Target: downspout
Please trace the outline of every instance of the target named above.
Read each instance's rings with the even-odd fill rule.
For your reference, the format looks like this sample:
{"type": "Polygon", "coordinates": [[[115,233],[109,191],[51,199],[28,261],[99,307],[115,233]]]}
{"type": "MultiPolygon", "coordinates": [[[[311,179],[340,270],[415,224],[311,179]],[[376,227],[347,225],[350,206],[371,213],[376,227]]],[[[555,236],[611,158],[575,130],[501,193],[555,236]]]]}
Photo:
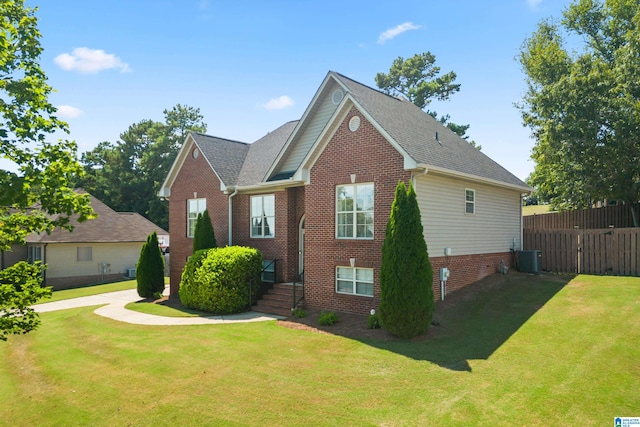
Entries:
{"type": "Polygon", "coordinates": [[[232,246],[233,245],[232,236],[232,211],[233,213],[232,204],[233,206],[232,199],[233,197],[238,194],[238,189],[236,188],[233,193],[229,195],[228,200],[228,246],[232,246]]]}

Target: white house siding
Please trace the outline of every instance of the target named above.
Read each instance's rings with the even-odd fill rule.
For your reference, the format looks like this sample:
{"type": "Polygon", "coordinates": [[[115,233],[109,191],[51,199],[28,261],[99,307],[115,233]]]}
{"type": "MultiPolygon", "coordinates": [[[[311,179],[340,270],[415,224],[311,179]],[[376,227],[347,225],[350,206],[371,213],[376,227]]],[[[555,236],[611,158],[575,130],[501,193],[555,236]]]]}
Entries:
{"type": "Polygon", "coordinates": [[[509,252],[512,248],[515,240],[515,248],[520,248],[521,230],[521,212],[520,207],[521,199],[520,192],[464,180],[454,179],[429,173],[415,178],[416,191],[421,214],[425,237],[431,257],[443,256],[445,247],[451,248],[452,256],[509,252]],[[465,214],[465,189],[475,190],[475,214],[465,214]]]}
{"type": "Polygon", "coordinates": [[[335,83],[331,82],[325,89],[325,94],[319,105],[315,114],[310,114],[308,124],[296,137],[297,141],[294,145],[284,161],[278,169],[278,172],[287,172],[296,170],[328,122],[331,116],[335,111],[337,107],[332,101],[333,92],[340,87],[335,83]]]}
{"type": "Polygon", "coordinates": [[[127,274],[127,269],[135,267],[139,257],[143,242],[125,242],[121,243],[49,243],[46,248],[46,262],[48,266],[46,273],[48,279],[52,278],[84,276],[97,276],[101,275],[100,266],[101,262],[109,263],[107,274],[127,274]],[[92,247],[92,261],[77,261],[77,247],[92,247]]]}

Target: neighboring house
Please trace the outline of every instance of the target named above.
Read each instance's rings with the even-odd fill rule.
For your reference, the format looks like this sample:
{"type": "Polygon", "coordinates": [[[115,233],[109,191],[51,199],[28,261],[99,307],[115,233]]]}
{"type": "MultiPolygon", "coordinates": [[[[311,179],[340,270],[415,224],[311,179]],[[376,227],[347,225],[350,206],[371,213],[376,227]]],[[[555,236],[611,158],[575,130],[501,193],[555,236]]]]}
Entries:
{"type": "Polygon", "coordinates": [[[97,214],[97,218],[80,223],[72,221],[74,228],[72,232],[60,229],[56,229],[49,234],[30,234],[26,240],[26,259],[32,262],[38,260],[48,265],[45,271],[45,285],[59,289],[133,276],[142,246],[146,242],[147,236],[155,231],[158,235],[160,243],[167,246],[169,241],[169,233],[137,213],[115,211],[90,194],[90,204],[97,214]]]}
{"type": "Polygon", "coordinates": [[[334,72],[329,72],[300,120],[287,123],[252,144],[192,133],[187,138],[160,191],[160,196],[169,199],[172,252],[170,272],[172,296],[177,294],[182,269],[191,251],[193,230],[198,213],[208,208],[219,244],[245,245],[258,248],[266,259],[278,259],[277,281],[293,281],[304,271],[305,305],[309,307],[363,313],[378,307],[380,294],[379,277],[382,244],[396,186],[399,181],[413,182],[420,206],[425,237],[434,271],[434,294],[440,299],[439,268],[449,267],[448,291],[460,288],[498,270],[501,260],[510,265],[513,251],[521,247],[521,195],[531,191],[526,184],[411,103],[382,93],[334,72]]]}

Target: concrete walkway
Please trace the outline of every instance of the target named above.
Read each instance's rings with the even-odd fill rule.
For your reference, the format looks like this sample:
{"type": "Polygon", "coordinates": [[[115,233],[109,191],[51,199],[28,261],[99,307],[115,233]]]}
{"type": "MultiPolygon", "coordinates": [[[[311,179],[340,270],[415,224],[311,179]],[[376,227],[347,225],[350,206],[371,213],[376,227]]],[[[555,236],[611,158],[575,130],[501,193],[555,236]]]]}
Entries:
{"type": "Polygon", "coordinates": [[[35,311],[41,313],[72,308],[100,305],[94,312],[99,315],[126,323],[148,325],[188,325],[234,323],[264,321],[282,319],[282,317],[254,312],[250,312],[223,316],[197,317],[166,317],[142,313],[126,309],[124,305],[141,300],[136,289],[119,291],[41,304],[33,306],[35,311]]]}

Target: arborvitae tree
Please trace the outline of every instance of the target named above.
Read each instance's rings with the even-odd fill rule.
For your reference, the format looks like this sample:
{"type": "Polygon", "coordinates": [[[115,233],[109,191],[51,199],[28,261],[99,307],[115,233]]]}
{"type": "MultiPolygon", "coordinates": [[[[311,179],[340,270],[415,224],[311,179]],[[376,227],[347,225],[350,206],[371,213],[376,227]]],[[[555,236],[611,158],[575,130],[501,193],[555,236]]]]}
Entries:
{"type": "Polygon", "coordinates": [[[193,248],[193,253],[199,250],[213,248],[217,247],[217,244],[214,231],[208,211],[206,209],[202,214],[198,214],[194,233],[193,248]]]}
{"type": "Polygon", "coordinates": [[[159,246],[156,232],[148,236],[147,241],[142,247],[136,270],[137,291],[140,297],[145,298],[150,298],[164,290],[164,259],[161,250],[159,246]]]}
{"type": "Polygon", "coordinates": [[[382,250],[382,263],[380,271],[381,292],[379,309],[382,326],[394,334],[403,338],[411,338],[426,332],[431,322],[435,305],[432,286],[433,272],[424,238],[420,214],[415,191],[411,183],[407,191],[404,182],[399,182],[396,188],[395,196],[386,230],[385,239],[382,250]]]}

